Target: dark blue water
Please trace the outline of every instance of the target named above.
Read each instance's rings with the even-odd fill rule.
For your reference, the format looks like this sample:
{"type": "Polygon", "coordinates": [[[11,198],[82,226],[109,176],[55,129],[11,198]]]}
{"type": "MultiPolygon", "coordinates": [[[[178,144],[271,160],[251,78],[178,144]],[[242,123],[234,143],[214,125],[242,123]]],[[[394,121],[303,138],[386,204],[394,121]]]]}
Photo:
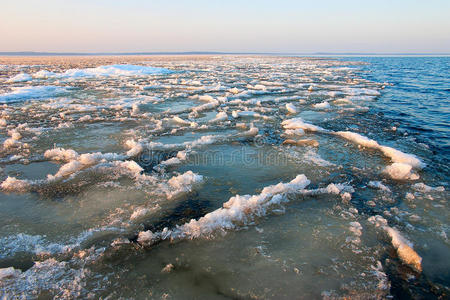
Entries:
{"type": "Polygon", "coordinates": [[[434,159],[443,172],[449,172],[450,152],[450,57],[346,57],[341,60],[367,62],[367,65],[356,67],[363,71],[360,75],[364,78],[372,81],[388,83],[381,95],[373,105],[374,109],[393,121],[398,122],[408,133],[416,136],[418,141],[427,144],[434,153],[434,159]]]}

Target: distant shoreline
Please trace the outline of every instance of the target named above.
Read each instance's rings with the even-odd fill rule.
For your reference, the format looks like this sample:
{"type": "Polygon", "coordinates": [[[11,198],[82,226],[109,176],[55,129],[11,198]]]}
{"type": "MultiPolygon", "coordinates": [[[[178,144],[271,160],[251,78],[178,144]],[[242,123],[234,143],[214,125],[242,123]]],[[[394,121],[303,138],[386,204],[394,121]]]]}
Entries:
{"type": "Polygon", "coordinates": [[[155,56],[166,55],[182,56],[199,55],[250,55],[273,56],[335,56],[339,57],[352,56],[356,57],[369,56],[383,56],[390,57],[388,56],[424,57],[435,57],[450,56],[450,53],[357,53],[345,52],[341,53],[325,52],[301,53],[281,53],[259,52],[218,52],[198,51],[176,52],[88,52],[45,52],[23,51],[11,52],[4,51],[6,52],[0,52],[0,56],[155,56]]]}

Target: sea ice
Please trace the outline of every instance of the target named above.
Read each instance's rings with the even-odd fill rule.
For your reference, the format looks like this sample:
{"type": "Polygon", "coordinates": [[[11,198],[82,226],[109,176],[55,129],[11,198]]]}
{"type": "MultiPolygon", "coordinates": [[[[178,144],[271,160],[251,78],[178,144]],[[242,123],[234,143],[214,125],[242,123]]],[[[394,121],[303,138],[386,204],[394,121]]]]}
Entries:
{"type": "Polygon", "coordinates": [[[95,77],[122,76],[142,76],[151,75],[168,74],[174,72],[170,70],[165,68],[145,66],[125,64],[123,65],[118,64],[112,65],[101,66],[93,68],[79,69],[70,69],[62,73],[56,73],[50,72],[43,70],[39,72],[34,74],[33,76],[39,78],[72,78],[95,77]]]}
{"type": "Polygon", "coordinates": [[[289,112],[289,113],[293,114],[297,113],[297,109],[296,108],[293,104],[289,103],[286,104],[286,108],[289,112]]]}
{"type": "Polygon", "coordinates": [[[12,77],[5,82],[9,83],[13,83],[24,82],[32,80],[32,77],[28,74],[24,73],[20,73],[12,77]]]}
{"type": "Polygon", "coordinates": [[[326,130],[318,126],[304,122],[302,118],[298,117],[298,118],[289,119],[282,122],[284,129],[302,129],[305,131],[310,131],[314,132],[316,131],[321,132],[325,132],[326,130]]]}
{"type": "Polygon", "coordinates": [[[35,99],[43,99],[58,96],[63,94],[67,92],[67,89],[62,87],[56,86],[27,86],[25,87],[21,87],[13,88],[13,91],[2,94],[0,94],[0,103],[9,103],[26,100],[35,99]]]}
{"type": "Polygon", "coordinates": [[[316,104],[312,105],[315,107],[313,108],[320,109],[329,109],[331,107],[329,103],[326,101],[321,103],[316,104]]]}

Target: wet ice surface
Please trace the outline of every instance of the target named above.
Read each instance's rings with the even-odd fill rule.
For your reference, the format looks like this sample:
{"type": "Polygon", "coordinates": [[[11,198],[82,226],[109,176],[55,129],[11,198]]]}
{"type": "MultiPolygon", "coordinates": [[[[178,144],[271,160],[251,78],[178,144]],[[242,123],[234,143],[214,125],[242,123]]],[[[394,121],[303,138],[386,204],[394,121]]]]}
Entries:
{"type": "Polygon", "coordinates": [[[367,77],[368,64],[358,61],[277,57],[225,57],[216,57],[146,60],[125,64],[62,66],[57,64],[8,65],[0,70],[0,101],[2,105],[0,124],[0,188],[0,289],[6,297],[110,298],[246,298],[269,299],[360,297],[364,299],[406,295],[424,297],[448,296],[449,273],[448,210],[448,170],[425,135],[419,136],[384,116],[379,107],[385,93],[395,94],[395,85],[367,77]]]}

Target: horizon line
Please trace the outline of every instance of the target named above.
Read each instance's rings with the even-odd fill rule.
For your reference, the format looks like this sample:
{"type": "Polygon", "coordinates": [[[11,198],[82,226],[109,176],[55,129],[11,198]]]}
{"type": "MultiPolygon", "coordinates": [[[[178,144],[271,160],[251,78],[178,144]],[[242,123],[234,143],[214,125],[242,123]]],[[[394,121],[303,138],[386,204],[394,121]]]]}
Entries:
{"type": "Polygon", "coordinates": [[[441,52],[432,53],[428,52],[406,53],[400,52],[236,52],[214,51],[159,51],[143,52],[139,51],[135,52],[57,52],[35,51],[0,51],[0,56],[110,56],[119,56],[160,55],[276,55],[290,55],[294,56],[305,55],[317,55],[324,56],[328,55],[337,56],[378,56],[389,56],[391,55],[398,56],[450,56],[450,53],[441,52]]]}

